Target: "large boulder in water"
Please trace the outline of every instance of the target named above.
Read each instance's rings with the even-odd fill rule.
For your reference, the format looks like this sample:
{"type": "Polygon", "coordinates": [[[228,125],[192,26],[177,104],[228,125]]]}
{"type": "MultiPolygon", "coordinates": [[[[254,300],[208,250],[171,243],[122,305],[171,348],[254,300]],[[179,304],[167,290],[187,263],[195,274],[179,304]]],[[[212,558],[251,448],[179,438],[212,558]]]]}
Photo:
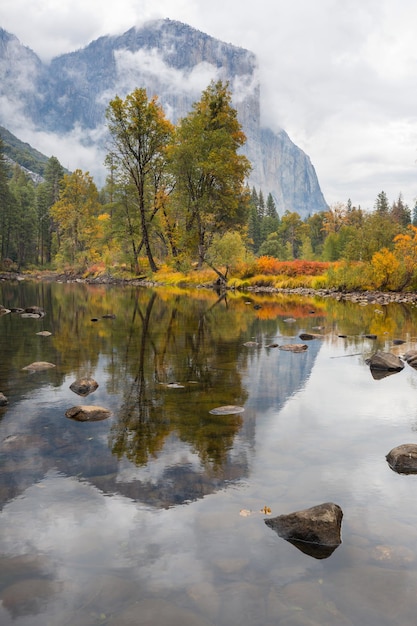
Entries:
{"type": "Polygon", "coordinates": [[[393,471],[402,474],[417,474],[417,444],[403,444],[392,449],[386,456],[386,460],[393,471]]]}
{"type": "Polygon", "coordinates": [[[379,350],[366,361],[372,371],[373,370],[395,372],[401,371],[404,367],[404,364],[400,357],[392,353],[380,351],[379,350]]]}
{"type": "Polygon", "coordinates": [[[266,525],[273,529],[279,536],[290,542],[305,553],[318,559],[327,558],[341,543],[341,525],[343,514],[342,509],[336,504],[330,502],[321,504],[313,507],[273,518],[265,519],[266,525]]]}

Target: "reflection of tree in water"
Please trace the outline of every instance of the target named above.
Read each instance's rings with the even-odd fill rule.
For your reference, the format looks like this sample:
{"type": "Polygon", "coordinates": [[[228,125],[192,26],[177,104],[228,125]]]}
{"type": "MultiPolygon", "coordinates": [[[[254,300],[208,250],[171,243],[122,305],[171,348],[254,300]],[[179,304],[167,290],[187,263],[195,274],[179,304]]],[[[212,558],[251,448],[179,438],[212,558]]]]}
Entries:
{"type": "Polygon", "coordinates": [[[230,310],[224,310],[225,298],[220,298],[213,304],[184,298],[172,299],[166,303],[153,292],[135,300],[125,354],[119,363],[119,375],[124,399],[116,425],[111,429],[110,442],[112,451],[120,460],[123,456],[137,465],[146,464],[149,458],[161,451],[169,434],[173,433],[199,456],[200,461],[206,468],[222,474],[235,437],[241,426],[241,416],[218,417],[209,414],[209,409],[221,404],[243,403],[245,396],[237,369],[238,355],[241,345],[239,332],[232,333],[233,323],[230,310]],[[170,384],[180,382],[182,387],[171,388],[170,384]],[[220,343],[218,337],[227,332],[220,343]],[[225,312],[229,322],[222,319],[225,312]]]}
{"type": "Polygon", "coordinates": [[[149,327],[152,310],[156,297],[153,292],[143,315],[139,307],[138,299],[136,299],[133,313],[129,339],[127,346],[124,367],[126,375],[132,364],[129,358],[129,347],[135,327],[136,315],[141,318],[142,325],[137,364],[137,370],[133,379],[127,380],[124,392],[125,399],[120,411],[120,418],[118,424],[112,431],[112,450],[120,459],[124,454],[131,461],[138,465],[146,463],[149,455],[155,455],[162,447],[165,439],[170,429],[168,424],[160,418],[161,413],[158,409],[156,397],[148,387],[145,372],[147,349],[147,343],[151,341],[149,327]]]}

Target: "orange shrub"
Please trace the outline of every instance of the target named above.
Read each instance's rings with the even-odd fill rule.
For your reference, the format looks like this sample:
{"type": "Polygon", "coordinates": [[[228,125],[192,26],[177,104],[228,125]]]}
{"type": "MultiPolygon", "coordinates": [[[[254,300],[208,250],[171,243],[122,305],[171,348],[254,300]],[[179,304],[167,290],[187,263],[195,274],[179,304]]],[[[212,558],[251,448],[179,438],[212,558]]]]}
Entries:
{"type": "Polygon", "coordinates": [[[330,266],[330,263],[326,262],[299,260],[299,259],[291,261],[281,261],[273,257],[267,256],[261,256],[255,261],[256,273],[267,275],[283,275],[291,277],[302,276],[315,276],[323,274],[330,266]]]}

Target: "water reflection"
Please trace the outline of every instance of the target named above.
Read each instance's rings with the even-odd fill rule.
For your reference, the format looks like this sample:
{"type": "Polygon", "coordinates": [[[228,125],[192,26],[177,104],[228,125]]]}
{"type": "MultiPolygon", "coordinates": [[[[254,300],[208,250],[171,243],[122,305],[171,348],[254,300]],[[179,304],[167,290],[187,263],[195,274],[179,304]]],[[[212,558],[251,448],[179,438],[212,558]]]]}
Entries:
{"type": "Polygon", "coordinates": [[[211,292],[184,293],[97,286],[0,283],[0,303],[6,306],[43,306],[47,316],[36,321],[10,314],[0,317],[0,388],[10,403],[0,409],[0,600],[0,623],[7,625],[90,624],[166,623],[269,625],[274,623],[414,625],[417,564],[413,548],[417,509],[412,496],[415,476],[401,476],[391,471],[384,457],[392,447],[411,440],[416,420],[415,397],[416,371],[407,365],[400,374],[375,381],[365,361],[376,349],[402,354],[415,345],[416,308],[397,305],[360,307],[351,303],[295,297],[230,294],[222,298],[211,292]],[[339,502],[345,511],[343,544],[328,559],[312,559],[265,528],[262,511],[267,504],[275,515],[330,500],[339,502]],[[111,419],[95,423],[68,421],[64,412],[81,399],[69,389],[75,378],[92,376],[100,386],[81,402],[110,408],[111,419]],[[267,345],[298,342],[302,332],[322,335],[308,342],[308,350],[297,355],[267,345]],[[212,408],[231,404],[245,406],[242,415],[220,416],[209,414],[212,408]],[[36,360],[55,363],[54,370],[30,373],[21,368],[36,360]],[[243,507],[252,513],[245,519],[238,514],[243,507]],[[52,332],[50,337],[37,335],[42,330],[52,332]]]}

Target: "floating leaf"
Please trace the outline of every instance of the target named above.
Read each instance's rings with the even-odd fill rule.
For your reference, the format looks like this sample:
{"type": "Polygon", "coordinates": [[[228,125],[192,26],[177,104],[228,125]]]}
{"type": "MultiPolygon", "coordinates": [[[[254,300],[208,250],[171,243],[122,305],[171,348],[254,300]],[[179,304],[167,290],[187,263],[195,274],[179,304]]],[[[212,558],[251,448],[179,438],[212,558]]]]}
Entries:
{"type": "Polygon", "coordinates": [[[265,506],[261,509],[260,513],[267,515],[270,515],[271,513],[271,508],[267,506],[265,506]]]}
{"type": "Polygon", "coordinates": [[[227,405],[219,407],[213,409],[209,411],[210,414],[217,415],[227,415],[238,414],[244,412],[244,408],[239,406],[231,405],[227,405]]]}
{"type": "Polygon", "coordinates": [[[239,514],[241,515],[239,516],[247,517],[251,515],[252,513],[252,511],[247,509],[241,509],[239,514]]]}

